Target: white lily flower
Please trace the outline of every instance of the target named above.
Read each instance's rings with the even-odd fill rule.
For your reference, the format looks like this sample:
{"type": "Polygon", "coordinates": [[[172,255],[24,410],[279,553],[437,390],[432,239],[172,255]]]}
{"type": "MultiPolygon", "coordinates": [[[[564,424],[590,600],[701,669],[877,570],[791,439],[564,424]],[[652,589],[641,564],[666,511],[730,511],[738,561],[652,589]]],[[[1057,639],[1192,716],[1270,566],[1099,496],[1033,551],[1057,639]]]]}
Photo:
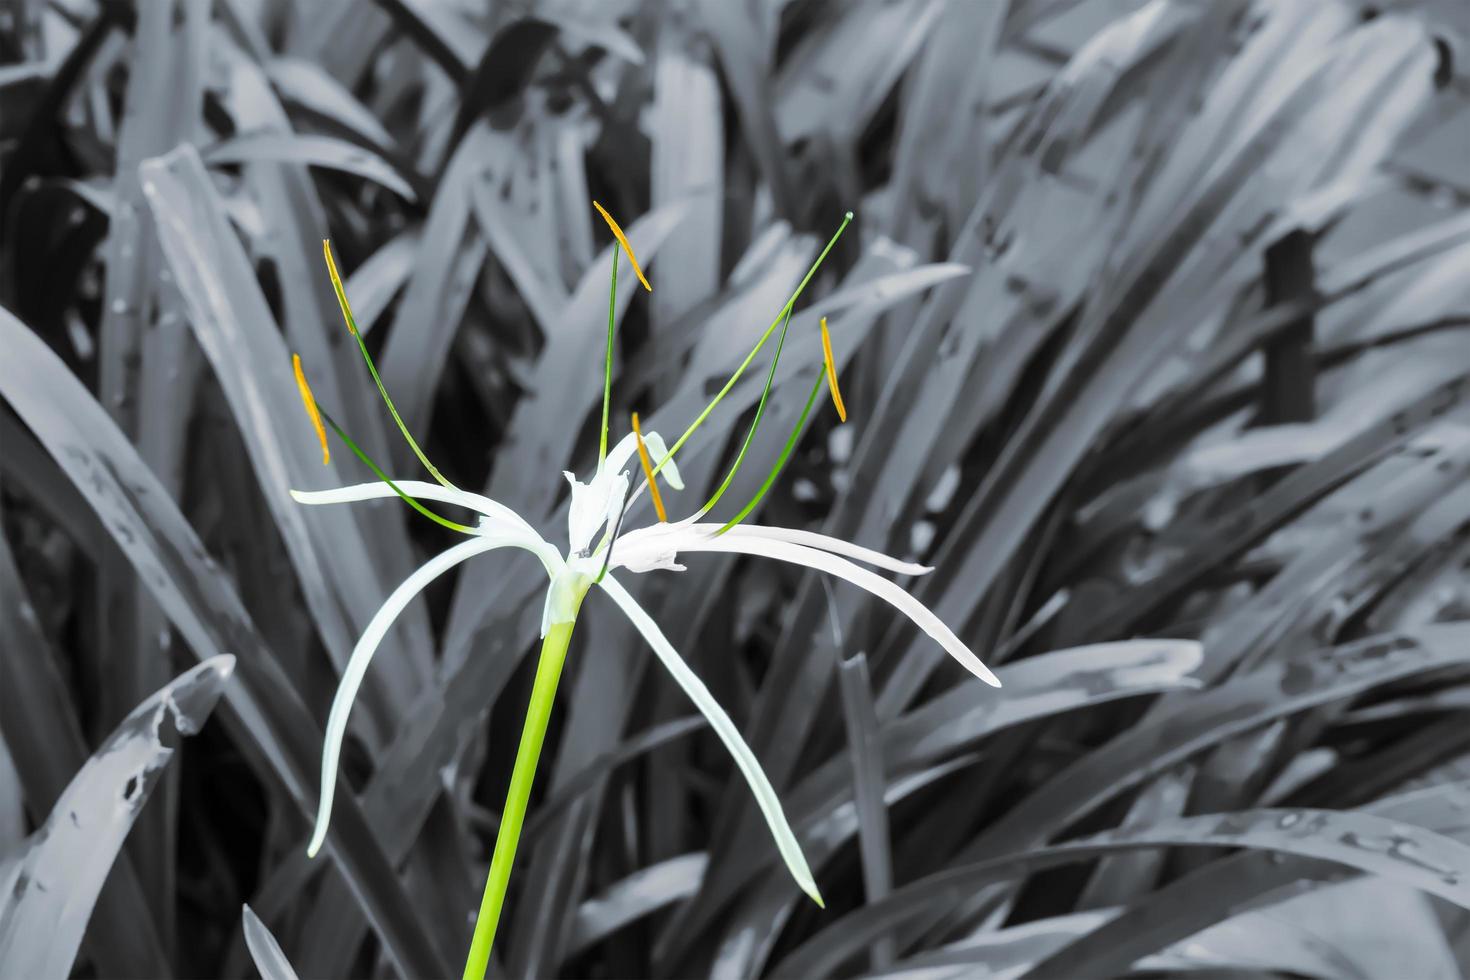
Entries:
{"type": "MultiPolygon", "coordinates": [[[[674,561],[683,552],[739,553],[802,565],[837,576],[890,603],[941,644],[958,661],[985,683],[999,687],[998,678],[925,605],[898,585],[857,564],[861,562],[901,574],[920,575],[931,570],[816,532],[788,528],[739,525],[720,535],[721,524],[688,522],[660,523],[619,533],[610,543],[611,551],[593,549],[592,538],[601,530],[610,535],[621,514],[630,481],[626,467],[634,451],[632,434],[622,440],[587,484],[568,474],[572,487],[566,554],[544,539],[510,508],[480,495],[420,481],[393,481],[408,496],[462,506],[481,515],[473,537],[438,555],[414,572],[390,595],[354,648],[329,714],[323,758],[321,802],[309,853],[315,854],[324,841],[332,805],[338,761],[351,707],[367,667],[393,620],[433,580],[462,561],[499,548],[514,547],[531,552],[542,562],[549,579],[542,634],[550,624],[573,621],[580,596],[575,590],[596,586],[606,592],[631,620],[675,680],[709,721],[750,785],[780,851],[797,883],[817,902],[821,898],[775,792],[733,722],[658,629],[652,618],[610,573],[599,578],[603,568],[640,573],[655,569],[681,569],[674,561]]],[[[397,496],[394,489],[381,481],[323,491],[291,491],[301,504],[330,504],[397,496]]],[[[657,459],[668,458],[664,442],[653,431],[644,436],[657,459]]],[[[658,475],[676,487],[677,471],[667,465],[658,475]]]]}
{"type": "MultiPolygon", "coordinates": [[[[327,450],[321,418],[382,478],[378,481],[323,491],[290,491],[299,504],[324,505],[399,496],[434,520],[470,537],[427,561],[396,588],[370,622],[350,656],[328,718],[323,752],[321,798],[308,854],[315,855],[325,840],[333,802],[338,762],[351,708],[374,653],[397,616],[429,583],[461,562],[490,551],[513,546],[536,555],[548,577],[542,620],[543,638],[554,627],[573,623],[586,593],[597,587],[609,596],[649,644],[660,662],[708,720],[749,785],[789,871],[803,891],[821,905],[819,891],[775,791],[733,721],[613,572],[683,571],[679,556],[693,552],[736,553],[796,564],[841,578],[892,605],[937,641],[958,662],[985,683],[999,688],[999,680],[962,641],[913,595],[871,568],[914,577],[932,570],[809,530],[741,524],[761,495],[726,525],[700,521],[730,484],[729,477],[709,502],[690,518],[629,529],[622,524],[637,496],[647,489],[661,518],[664,512],[657,481],[675,490],[684,488],[673,455],[709,412],[709,408],[671,447],[655,432],[641,433],[634,414],[633,431],[606,451],[607,387],[604,392],[603,454],[586,483],[566,472],[570,492],[565,549],[546,540],[527,520],[502,503],[453,487],[431,466],[393,412],[412,448],[440,483],[389,480],[328,416],[319,414],[298,364],[297,374],[304,400],[327,450]],[[420,500],[456,505],[479,516],[473,527],[455,523],[426,510],[420,500]],[[644,480],[629,501],[634,454],[640,458],[644,480]]],[[[841,408],[825,319],[822,324],[825,374],[819,374],[806,406],[808,413],[824,379],[841,408]]],[[[791,450],[807,415],[804,411],[781,459],[765,484],[769,487],[791,450]]],[[[355,329],[333,267],[333,277],[349,328],[355,329]]],[[[618,240],[627,242],[609,217],[618,240]]],[[[751,433],[765,404],[764,394],[751,433]]],[[[783,313],[788,319],[795,295],[783,313]]],[[[364,347],[362,353],[378,378],[364,347]]]]}

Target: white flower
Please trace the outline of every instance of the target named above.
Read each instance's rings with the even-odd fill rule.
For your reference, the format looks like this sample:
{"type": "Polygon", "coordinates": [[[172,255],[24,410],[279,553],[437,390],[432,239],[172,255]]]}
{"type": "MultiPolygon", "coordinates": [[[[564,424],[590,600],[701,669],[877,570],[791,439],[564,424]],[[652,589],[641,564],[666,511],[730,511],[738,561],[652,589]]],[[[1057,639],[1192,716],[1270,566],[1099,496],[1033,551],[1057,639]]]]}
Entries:
{"type": "MultiPolygon", "coordinates": [[[[749,446],[775,374],[774,362],[744,446],[719,491],[691,518],[632,529],[622,527],[629,509],[630,467],[636,451],[646,477],[633,498],[647,488],[661,519],[664,513],[656,479],[677,490],[684,486],[672,456],[731,388],[779,324],[788,324],[800,287],[720,393],[671,448],[656,432],[641,433],[634,413],[633,431],[606,452],[613,330],[610,316],[605,372],[600,463],[587,483],[566,472],[571,488],[565,551],[548,542],[514,510],[482,495],[455,488],[432,466],[403,424],[356,329],[328,244],[323,250],[345,320],[403,437],[438,483],[409,480],[392,482],[314,401],[297,358],[293,363],[303,400],[328,460],[324,422],[382,478],[378,481],[326,491],[290,491],[298,503],[320,505],[400,496],[431,519],[469,537],[423,564],[394,590],[367,626],[349,658],[329,714],[323,750],[321,797],[309,854],[315,856],[325,839],[334,797],[337,765],[350,711],[369,664],[388,629],[412,599],[440,575],[471,557],[508,546],[529,551],[539,559],[548,577],[541,629],[544,638],[552,625],[574,622],[584,596],[595,586],[607,594],[651,646],[656,656],[709,722],[749,784],[789,870],[802,889],[820,905],[822,899],[772,786],[733,722],[613,572],[682,571],[679,555],[691,551],[747,554],[805,566],[844,579],[894,606],[933,638],[964,667],[987,684],[1000,687],[998,679],[938,617],[907,591],[864,565],[904,575],[922,575],[932,570],[811,531],[741,524],[760,499],[760,493],[728,525],[700,522],[727,487],[749,446]],[[430,512],[420,500],[458,505],[480,515],[475,526],[460,525],[430,512]]],[[[767,489],[791,451],[824,378],[841,418],[847,418],[837,387],[834,359],[824,318],[821,323],[825,375],[819,375],[780,461],[766,482],[767,489]]],[[[645,285],[628,241],[611,217],[600,209],[645,285]]],[[[817,261],[818,266],[837,239],[835,234],[817,261]]]]}
{"type": "MultiPolygon", "coordinates": [[[[987,684],[999,687],[998,678],[927,607],[898,585],[862,566],[869,565],[901,574],[920,575],[931,570],[835,538],[799,529],[738,525],[719,535],[721,525],[690,520],[656,524],[612,535],[624,510],[629,484],[627,466],[635,448],[632,433],[614,447],[588,483],[579,482],[568,472],[572,493],[568,517],[568,548],[565,554],[543,538],[513,510],[482,495],[421,481],[394,481],[406,496],[462,506],[481,515],[471,537],[426,562],[393,591],[365,630],[352,653],[333,702],[326,731],[319,813],[309,852],[314,855],[324,841],[333,800],[339,754],[351,707],[370,661],[390,625],[413,598],[433,580],[467,558],[508,546],[530,551],[543,563],[549,582],[542,628],[575,618],[574,590],[600,587],[628,617],[675,680],[692,699],[731,754],[752,789],[788,868],[802,889],[820,903],[818,891],[775,792],[731,719],[676,651],[653,620],[612,573],[624,569],[634,574],[656,569],[682,570],[675,560],[681,552],[736,552],[802,565],[840,577],[893,605],[939,642],[950,655],[987,684]],[[607,547],[593,544],[600,531],[607,547]]],[[[301,504],[331,504],[397,496],[393,488],[381,481],[322,491],[291,491],[301,504]]],[[[668,456],[663,440],[651,431],[644,438],[656,463],[668,456]]],[[[682,486],[671,460],[657,474],[675,488],[682,486]]]]}

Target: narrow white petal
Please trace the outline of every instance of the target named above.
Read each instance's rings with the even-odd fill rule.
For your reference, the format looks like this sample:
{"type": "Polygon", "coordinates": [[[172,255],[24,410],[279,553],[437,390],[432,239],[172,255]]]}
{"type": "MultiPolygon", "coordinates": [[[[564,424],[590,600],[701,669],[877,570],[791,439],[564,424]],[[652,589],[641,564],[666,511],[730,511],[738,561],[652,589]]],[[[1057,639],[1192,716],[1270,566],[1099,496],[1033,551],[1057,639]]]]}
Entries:
{"type": "MultiPolygon", "coordinates": [[[[619,441],[608,453],[599,473],[619,473],[629,468],[636,450],[634,434],[630,432],[619,441]]],[[[658,466],[668,454],[666,442],[657,431],[650,430],[643,433],[643,440],[654,466],[658,466]]],[[[663,478],[668,485],[677,490],[683,490],[683,482],[675,462],[671,459],[660,471],[658,475],[663,478]]]]}
{"type": "MultiPolygon", "coordinates": [[[[684,550],[698,550],[703,543],[714,539],[723,525],[718,523],[685,521],[672,524],[659,524],[630,531],[619,537],[612,565],[640,571],[663,566],[656,559],[684,550]]],[[[806,530],[758,525],[738,525],[719,537],[726,540],[783,542],[843,556],[899,574],[918,576],[932,571],[931,567],[903,561],[841,539],[806,530]]]]}
{"type": "Polygon", "coordinates": [[[587,485],[573,479],[568,514],[568,554],[586,553],[598,531],[614,526],[622,510],[628,487],[628,478],[620,472],[601,472],[587,485]]]}
{"type": "Polygon", "coordinates": [[[633,433],[629,432],[609,450],[603,463],[599,468],[599,472],[618,473],[626,469],[636,449],[636,441],[633,433]]]}
{"type": "MultiPolygon", "coordinates": [[[[742,524],[733,528],[720,537],[727,538],[763,539],[793,544],[839,555],[900,574],[918,576],[932,571],[932,567],[903,561],[874,550],[863,547],[841,539],[810,531],[789,528],[742,524]]],[[[717,529],[722,525],[704,524],[695,527],[717,529]]]]}
{"type": "Polygon", "coordinates": [[[387,631],[409,602],[433,580],[457,564],[478,554],[507,546],[530,547],[523,537],[479,536],[456,545],[431,559],[406,578],[388,597],[369,623],[353,650],[334,697],[325,732],[322,759],[322,779],[318,813],[312,837],[308,847],[308,856],[314,857],[325,840],[334,798],[337,767],[351,709],[370,662],[387,631]]]}
{"type": "MultiPolygon", "coordinates": [[[[500,520],[519,529],[534,532],[528,523],[511,508],[480,494],[445,487],[439,484],[414,479],[394,482],[402,492],[411,497],[438,501],[468,508],[493,519],[500,520]]],[[[316,505],[354,502],[398,496],[393,489],[380,480],[366,483],[319,491],[290,490],[290,494],[298,503],[316,505]]]]}
{"type": "Polygon", "coordinates": [[[600,584],[647,641],[665,667],[708,720],[712,728],[730,752],[753,792],[787,867],[802,890],[820,905],[824,904],[799,845],[787,821],[776,793],[752,752],[729,717],[704,684],[685,663],[651,617],[609,573],[600,584]]]}
{"type": "MultiPolygon", "coordinates": [[[[644,442],[654,466],[658,466],[668,455],[666,443],[656,431],[650,431],[644,435],[644,442]]],[[[657,474],[674,490],[684,490],[684,485],[676,463],[670,459],[657,474]]]]}
{"type": "Polygon", "coordinates": [[[979,679],[995,687],[1001,687],[1000,681],[960,639],[930,610],[903,588],[867,569],[836,555],[797,544],[761,538],[733,538],[729,534],[707,540],[681,543],[679,550],[752,554],[801,565],[837,576],[869,592],[894,606],[939,643],[953,657],[979,679]]]}

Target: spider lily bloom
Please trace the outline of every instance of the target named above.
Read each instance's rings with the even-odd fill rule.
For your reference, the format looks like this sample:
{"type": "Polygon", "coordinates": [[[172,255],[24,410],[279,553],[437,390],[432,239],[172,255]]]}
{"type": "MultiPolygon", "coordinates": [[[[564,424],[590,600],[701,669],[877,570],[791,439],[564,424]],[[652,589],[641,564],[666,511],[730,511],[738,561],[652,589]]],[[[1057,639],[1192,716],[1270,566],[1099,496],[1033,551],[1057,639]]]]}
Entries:
{"type": "MultiPolygon", "coordinates": [[[[844,579],[896,607],[981,680],[998,688],[999,680],[962,641],[913,595],[871,569],[918,576],[931,570],[813,531],[741,523],[778,475],[795,444],[824,380],[840,407],[829,337],[822,322],[824,363],[783,453],[756,497],[732,520],[724,524],[702,521],[730,483],[758,426],[774,376],[774,361],[744,445],[719,491],[691,517],[633,528],[623,526],[632,505],[646,489],[663,515],[659,481],[675,492],[684,486],[673,456],[735,382],[778,325],[788,324],[800,287],[719,396],[672,446],[655,431],[643,432],[633,416],[633,429],[609,450],[606,446],[611,356],[605,370],[603,426],[599,462],[585,483],[570,472],[563,473],[570,486],[565,549],[551,543],[514,510],[482,495],[458,489],[429,467],[438,482],[389,480],[324,411],[319,416],[381,477],[378,481],[323,491],[291,491],[298,503],[324,505],[398,496],[423,513],[467,537],[428,561],[395,588],[368,625],[350,657],[330,712],[323,754],[320,806],[308,853],[315,855],[327,836],[340,750],[352,705],[372,657],[390,626],[412,599],[436,578],[469,558],[507,547],[528,551],[540,560],[548,580],[542,612],[542,657],[487,887],[466,976],[483,974],[559,672],[580,606],[588,592],[599,588],[621,609],[672,677],[706,717],[751,788],[780,853],[797,884],[819,905],[823,901],[776,793],[733,722],[616,574],[682,570],[680,555],[701,552],[745,554],[800,565],[844,579]],[[459,506],[478,516],[473,526],[454,523],[426,509],[423,501],[459,506]],[[642,484],[630,495],[636,458],[642,469],[642,484]]],[[[319,415],[302,375],[297,374],[309,415],[319,415]]],[[[338,296],[350,329],[353,321],[344,294],[338,296]]],[[[627,240],[603,211],[623,247],[627,240]]],[[[393,413],[417,455],[419,449],[393,413]]],[[[613,252],[614,289],[618,252],[613,252]]]]}

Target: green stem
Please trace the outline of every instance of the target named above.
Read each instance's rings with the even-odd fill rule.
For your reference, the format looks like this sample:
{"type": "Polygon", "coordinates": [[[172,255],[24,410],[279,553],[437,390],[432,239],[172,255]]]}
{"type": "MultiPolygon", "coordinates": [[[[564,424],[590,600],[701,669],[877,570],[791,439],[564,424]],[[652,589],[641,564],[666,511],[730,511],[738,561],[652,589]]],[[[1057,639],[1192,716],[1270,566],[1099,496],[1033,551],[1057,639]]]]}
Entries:
{"type": "Polygon", "coordinates": [[[530,700],[477,921],[463,974],[463,980],[484,980],[494,939],[506,892],[543,742],[575,621],[551,625],[544,639],[530,700]]]}

